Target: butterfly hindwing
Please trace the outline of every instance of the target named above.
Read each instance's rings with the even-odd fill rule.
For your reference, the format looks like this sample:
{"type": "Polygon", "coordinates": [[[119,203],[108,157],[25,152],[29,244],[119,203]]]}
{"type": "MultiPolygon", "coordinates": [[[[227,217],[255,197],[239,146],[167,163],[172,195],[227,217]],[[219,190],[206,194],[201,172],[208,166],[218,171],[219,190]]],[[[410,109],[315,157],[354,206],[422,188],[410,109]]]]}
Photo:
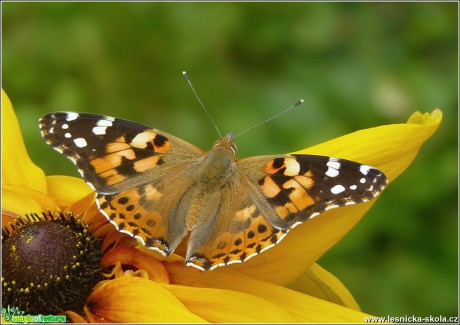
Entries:
{"type": "Polygon", "coordinates": [[[131,188],[117,194],[109,195],[97,194],[97,201],[99,208],[108,219],[121,232],[126,233],[138,239],[146,246],[161,253],[164,256],[171,254],[186,234],[187,229],[185,225],[186,214],[176,213],[177,206],[187,189],[184,182],[179,182],[178,178],[172,179],[166,176],[166,179],[162,179],[154,185],[150,184],[146,184],[131,188]],[[177,188],[178,190],[172,192],[170,188],[177,188]]]}
{"type": "Polygon", "coordinates": [[[220,266],[243,262],[273,246],[285,235],[286,231],[274,227],[263,214],[251,196],[244,180],[231,183],[220,191],[218,200],[219,204],[204,211],[208,218],[201,220],[190,233],[186,261],[187,265],[203,270],[211,270],[220,266]]]}

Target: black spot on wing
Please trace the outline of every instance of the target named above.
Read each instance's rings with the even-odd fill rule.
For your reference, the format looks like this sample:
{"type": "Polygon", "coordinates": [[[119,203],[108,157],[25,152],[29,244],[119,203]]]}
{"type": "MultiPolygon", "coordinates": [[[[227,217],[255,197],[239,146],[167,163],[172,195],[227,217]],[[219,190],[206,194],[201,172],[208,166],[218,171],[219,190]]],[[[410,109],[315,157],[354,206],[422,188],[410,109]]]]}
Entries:
{"type": "Polygon", "coordinates": [[[276,169],[281,168],[284,164],[284,158],[280,157],[279,158],[275,158],[273,161],[272,165],[274,169],[276,169]]]}
{"type": "Polygon", "coordinates": [[[240,253],[241,253],[242,250],[240,249],[234,249],[230,251],[229,254],[232,255],[236,255],[240,253]]]}
{"type": "Polygon", "coordinates": [[[215,259],[219,259],[227,255],[224,253],[219,253],[214,255],[210,258],[215,259]]]}
{"type": "Polygon", "coordinates": [[[145,150],[153,152],[155,151],[152,142],[147,142],[147,146],[146,146],[145,150]]]}
{"type": "Polygon", "coordinates": [[[153,142],[156,147],[161,147],[169,140],[166,137],[160,134],[156,134],[156,135],[153,142]]]}
{"type": "Polygon", "coordinates": [[[257,228],[257,230],[259,233],[263,233],[267,231],[267,229],[266,225],[262,224],[259,224],[257,228]]]}
{"type": "Polygon", "coordinates": [[[128,197],[122,197],[118,199],[118,203],[120,204],[124,204],[128,203],[129,199],[128,197]]]}

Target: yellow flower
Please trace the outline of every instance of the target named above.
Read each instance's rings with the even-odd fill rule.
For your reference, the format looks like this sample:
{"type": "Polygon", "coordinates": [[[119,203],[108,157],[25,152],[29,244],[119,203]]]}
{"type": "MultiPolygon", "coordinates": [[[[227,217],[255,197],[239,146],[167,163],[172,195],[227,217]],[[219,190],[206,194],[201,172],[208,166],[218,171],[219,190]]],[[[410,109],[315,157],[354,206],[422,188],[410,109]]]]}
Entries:
{"type": "MultiPolygon", "coordinates": [[[[237,264],[207,272],[202,272],[183,266],[183,257],[174,255],[164,261],[158,254],[140,246],[114,248],[105,255],[102,263],[107,266],[123,265],[146,272],[136,275],[142,279],[130,280],[137,274],[120,272],[113,280],[109,280],[106,285],[96,288],[88,299],[92,307],[85,310],[92,320],[149,322],[183,321],[184,313],[189,315],[187,322],[362,322],[367,315],[359,311],[358,305],[349,292],[336,278],[314,262],[347,232],[359,220],[375,201],[328,211],[320,218],[314,219],[295,229],[276,247],[242,264],[237,264]],[[164,315],[152,309],[151,299],[155,299],[156,308],[165,311],[164,315]],[[176,320],[173,315],[178,309],[181,314],[176,320]],[[128,298],[119,303],[120,294],[128,298]],[[134,299],[136,293],[142,298],[134,299]],[[143,312],[135,313],[136,309],[143,312]]],[[[435,131],[442,119],[441,110],[436,110],[431,114],[414,113],[407,124],[389,125],[357,132],[299,152],[306,153],[338,156],[372,165],[383,170],[392,182],[413,160],[420,147],[435,131]]]]}
{"type": "Polygon", "coordinates": [[[82,309],[84,301],[81,297],[85,297],[94,284],[102,278],[100,262],[101,257],[100,244],[88,231],[87,226],[78,219],[74,218],[71,213],[61,213],[60,211],[71,209],[73,204],[84,198],[94,194],[86,183],[78,178],[63,176],[45,176],[44,172],[30,160],[24,145],[20,129],[9,98],[2,88],[2,265],[2,308],[14,307],[22,309],[26,306],[30,314],[62,311],[62,306],[70,306],[82,309]]]}
{"type": "MultiPolygon", "coordinates": [[[[288,284],[299,276],[347,233],[361,218],[377,200],[375,199],[369,202],[330,210],[322,214],[320,218],[315,218],[292,230],[281,243],[260,256],[241,265],[231,266],[234,268],[259,279],[283,285],[288,284]]],[[[411,116],[406,124],[392,124],[358,131],[294,153],[301,154],[313,154],[338,157],[355,161],[373,166],[383,171],[388,178],[390,183],[404,171],[414,159],[423,143],[435,132],[442,120],[442,110],[436,109],[431,114],[416,112],[411,116]]]]}
{"type": "MultiPolygon", "coordinates": [[[[22,142],[20,132],[9,101],[3,92],[2,97],[3,116],[16,123],[8,129],[3,128],[2,143],[4,163],[11,154],[15,162],[2,167],[3,179],[9,181],[2,184],[8,214],[12,215],[54,207],[71,208],[74,214],[80,214],[86,222],[91,224],[90,230],[103,240],[102,247],[104,254],[101,264],[109,270],[105,280],[98,283],[87,298],[82,316],[70,310],[66,313],[73,321],[108,322],[185,322],[189,323],[216,322],[248,323],[253,322],[287,323],[296,322],[363,322],[367,314],[360,311],[357,303],[339,280],[315,263],[319,258],[354,226],[375,201],[331,210],[293,229],[283,241],[273,248],[242,264],[235,264],[208,272],[202,272],[184,265],[184,256],[179,253],[166,258],[138,244],[133,238],[115,231],[112,225],[97,211],[93,195],[84,196],[89,192],[79,189],[72,199],[65,195],[67,178],[60,176],[51,181],[30,160],[25,149],[15,150],[8,148],[8,139],[15,138],[15,143],[22,142]]],[[[409,166],[423,143],[435,132],[442,119],[441,110],[435,110],[430,114],[413,113],[406,124],[389,125],[359,131],[298,152],[340,157],[371,165],[381,169],[391,182],[409,166]]]]}

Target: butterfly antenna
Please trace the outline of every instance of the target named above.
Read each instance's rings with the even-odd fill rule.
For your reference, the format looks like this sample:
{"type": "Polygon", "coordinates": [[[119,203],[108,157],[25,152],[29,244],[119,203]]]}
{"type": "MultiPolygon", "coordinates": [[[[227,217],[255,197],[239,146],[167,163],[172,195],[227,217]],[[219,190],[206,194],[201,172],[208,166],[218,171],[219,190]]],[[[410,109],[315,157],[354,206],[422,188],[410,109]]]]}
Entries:
{"type": "Polygon", "coordinates": [[[186,71],[183,71],[182,74],[186,80],[193,92],[196,98],[207,115],[210,120],[214,126],[220,138],[222,138],[222,135],[217,125],[213,119],[198,95],[195,89],[192,84],[190,79],[186,71]]]}
{"type": "Polygon", "coordinates": [[[237,135],[233,137],[236,138],[240,136],[250,130],[268,122],[286,113],[292,109],[302,104],[304,101],[302,98],[295,103],[283,111],[275,115],[248,128],[237,134],[237,135]]]}

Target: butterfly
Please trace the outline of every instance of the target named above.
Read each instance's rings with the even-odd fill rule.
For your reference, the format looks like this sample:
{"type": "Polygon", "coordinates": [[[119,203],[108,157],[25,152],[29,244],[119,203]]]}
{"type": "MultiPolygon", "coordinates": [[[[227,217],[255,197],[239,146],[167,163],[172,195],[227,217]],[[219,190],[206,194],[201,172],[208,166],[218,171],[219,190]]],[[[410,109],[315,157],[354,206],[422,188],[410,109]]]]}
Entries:
{"type": "Polygon", "coordinates": [[[383,172],[370,166],[339,158],[313,155],[286,154],[258,156],[236,159],[237,148],[230,132],[217,141],[209,151],[205,151],[175,136],[147,126],[122,119],[96,114],[69,112],[55,112],[42,116],[39,122],[42,136],[47,143],[74,163],[82,176],[96,193],[96,200],[99,210],[119,231],[135,237],[144,245],[166,256],[172,254],[184,238],[189,234],[185,261],[186,265],[205,271],[226,265],[243,262],[272,247],[281,241],[292,228],[330,209],[368,201],[380,194],[387,184],[387,179],[383,172]]]}

